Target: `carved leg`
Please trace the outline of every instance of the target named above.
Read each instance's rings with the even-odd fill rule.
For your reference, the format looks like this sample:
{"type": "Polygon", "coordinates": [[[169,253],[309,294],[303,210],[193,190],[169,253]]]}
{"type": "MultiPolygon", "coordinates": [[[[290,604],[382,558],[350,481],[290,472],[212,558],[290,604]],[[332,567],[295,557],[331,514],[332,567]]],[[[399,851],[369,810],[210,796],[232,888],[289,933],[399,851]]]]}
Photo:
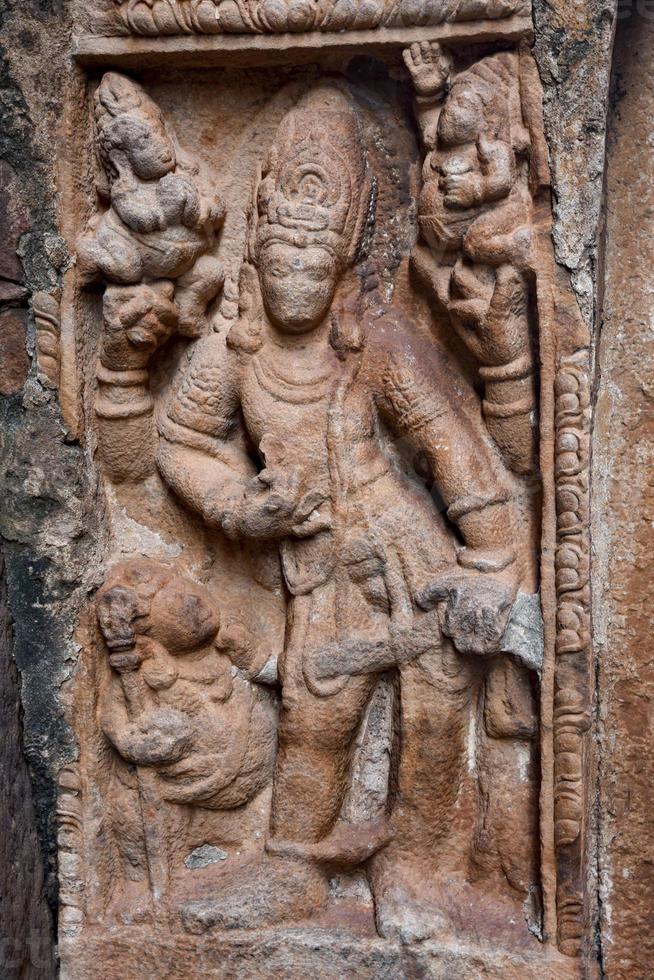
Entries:
{"type": "Polygon", "coordinates": [[[179,312],[179,333],[184,336],[195,337],[201,336],[205,322],[207,308],[221,290],[225,276],[224,270],[220,262],[212,256],[201,256],[190,271],[178,278],[175,293],[175,299],[179,312]]]}
{"type": "Polygon", "coordinates": [[[471,786],[469,773],[473,766],[476,743],[476,706],[479,682],[477,662],[457,654],[448,642],[444,642],[443,648],[401,668],[400,678],[401,700],[401,754],[399,759],[397,799],[394,806],[393,820],[398,838],[404,842],[403,849],[422,859],[434,855],[440,869],[452,858],[453,851],[466,852],[469,844],[461,827],[472,808],[466,805],[471,786]],[[455,806],[457,811],[456,827],[452,816],[455,806]]]}
{"type": "Polygon", "coordinates": [[[448,643],[421,658],[417,663],[403,666],[400,671],[401,694],[399,747],[392,817],[395,838],[372,863],[371,876],[378,929],[384,937],[406,936],[423,939],[446,931],[457,904],[471,901],[465,873],[471,852],[476,808],[475,757],[477,742],[479,668],[476,661],[459,656],[448,643]]]}
{"type": "Polygon", "coordinates": [[[371,675],[350,678],[340,693],[325,698],[315,697],[307,687],[303,671],[303,660],[309,650],[334,640],[333,586],[326,586],[310,596],[294,598],[291,611],[292,625],[283,668],[283,702],[280,720],[278,757],[273,796],[272,831],[275,838],[309,843],[319,841],[331,831],[338,817],[348,784],[350,763],[353,745],[363,713],[374,688],[375,677],[371,675]]]}

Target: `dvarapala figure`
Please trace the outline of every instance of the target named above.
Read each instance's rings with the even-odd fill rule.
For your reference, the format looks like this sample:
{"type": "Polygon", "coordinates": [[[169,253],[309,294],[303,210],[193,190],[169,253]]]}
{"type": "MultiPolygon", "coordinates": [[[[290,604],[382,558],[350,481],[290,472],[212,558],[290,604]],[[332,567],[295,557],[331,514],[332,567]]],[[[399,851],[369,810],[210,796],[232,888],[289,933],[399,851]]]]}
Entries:
{"type": "MultiPolygon", "coordinates": [[[[209,524],[236,538],[277,543],[281,558],[288,605],[287,639],[279,667],[282,701],[269,850],[280,861],[350,865],[368,861],[380,932],[395,935],[410,898],[430,891],[438,877],[463,868],[472,833],[468,794],[470,722],[483,672],[483,657],[497,652],[521,576],[511,494],[494,446],[467,420],[457,377],[448,371],[434,346],[396,311],[374,319],[360,312],[358,268],[374,225],[375,180],[369,169],[358,112],[351,96],[333,84],[314,89],[283,121],[258,185],[241,285],[240,316],[226,339],[215,334],[198,342],[160,424],[159,467],[167,483],[209,524]],[[349,782],[353,743],[381,672],[395,675],[399,696],[389,813],[353,831],[339,815],[349,782]],[[402,473],[386,450],[388,430],[425,453],[446,513],[439,513],[430,495],[402,473]]],[[[262,893],[281,882],[259,876],[262,893]]]]}

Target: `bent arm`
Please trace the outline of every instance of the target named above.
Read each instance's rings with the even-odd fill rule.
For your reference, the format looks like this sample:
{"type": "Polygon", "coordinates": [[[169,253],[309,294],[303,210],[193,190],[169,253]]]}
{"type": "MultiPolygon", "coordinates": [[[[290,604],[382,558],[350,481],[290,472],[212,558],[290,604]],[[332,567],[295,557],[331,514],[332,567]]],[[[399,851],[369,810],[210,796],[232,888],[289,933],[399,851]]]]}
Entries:
{"type": "Polygon", "coordinates": [[[502,478],[502,472],[485,442],[457,403],[463,400],[445,366],[439,364],[428,344],[405,339],[400,350],[396,347],[386,355],[383,376],[383,394],[380,404],[393,425],[426,454],[434,479],[447,510],[447,516],[458,527],[466,546],[458,556],[462,566],[485,572],[501,572],[515,562],[515,521],[513,496],[502,478]]]}
{"type": "Polygon", "coordinates": [[[257,472],[248,455],[240,421],[237,369],[234,359],[216,335],[199,343],[169,402],[166,412],[159,421],[160,443],[157,461],[162,476],[174,492],[210,524],[222,527],[233,500],[242,496],[247,483],[257,472]]]}

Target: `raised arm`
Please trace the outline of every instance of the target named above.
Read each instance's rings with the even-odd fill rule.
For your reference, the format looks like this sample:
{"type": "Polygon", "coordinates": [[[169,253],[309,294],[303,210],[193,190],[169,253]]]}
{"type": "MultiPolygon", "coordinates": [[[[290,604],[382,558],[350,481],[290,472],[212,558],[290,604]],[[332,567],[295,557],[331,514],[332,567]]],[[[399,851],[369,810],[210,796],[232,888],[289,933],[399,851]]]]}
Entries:
{"type": "Polygon", "coordinates": [[[434,580],[416,599],[422,609],[429,610],[442,603],[442,627],[460,652],[485,656],[498,653],[522,576],[522,557],[516,545],[517,524],[513,496],[499,464],[488,445],[466,416],[462,406],[463,395],[447,366],[439,363],[430,344],[419,339],[411,340],[407,331],[402,331],[402,340],[380,355],[382,383],[379,407],[393,426],[425,453],[450,521],[457,526],[464,543],[457,556],[460,569],[434,580]]]}
{"type": "Polygon", "coordinates": [[[412,80],[415,92],[415,107],[423,144],[426,151],[431,151],[436,147],[438,122],[451,68],[451,60],[437,42],[427,42],[413,43],[403,54],[404,61],[412,80]]]}

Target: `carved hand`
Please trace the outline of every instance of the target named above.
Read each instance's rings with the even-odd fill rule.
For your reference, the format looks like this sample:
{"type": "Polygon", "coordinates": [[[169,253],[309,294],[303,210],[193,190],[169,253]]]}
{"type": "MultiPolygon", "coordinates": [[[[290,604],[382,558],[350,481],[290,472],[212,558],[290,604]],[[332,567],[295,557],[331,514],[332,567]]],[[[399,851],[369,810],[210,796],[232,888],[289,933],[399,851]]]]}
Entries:
{"type": "Polygon", "coordinates": [[[233,664],[245,671],[249,669],[255,656],[251,634],[241,621],[233,619],[223,619],[218,635],[215,641],[215,645],[218,650],[228,656],[233,664]]]}
{"type": "Polygon", "coordinates": [[[171,282],[163,280],[149,285],[125,286],[109,286],[105,292],[103,308],[104,316],[104,331],[100,357],[103,365],[110,370],[117,371],[140,369],[147,366],[153,353],[168,340],[177,324],[178,314],[173,300],[174,288],[171,282]]]}
{"type": "Polygon", "coordinates": [[[444,201],[445,206],[451,208],[468,208],[480,203],[482,196],[482,179],[479,174],[469,173],[448,175],[441,178],[440,185],[445,194],[444,201]]]}
{"type": "Polygon", "coordinates": [[[249,483],[242,498],[234,502],[225,515],[222,528],[229,534],[235,533],[254,539],[279,539],[293,535],[299,537],[310,537],[330,526],[329,519],[319,514],[316,509],[324,502],[324,496],[315,492],[305,492],[302,487],[299,474],[295,471],[285,472],[268,467],[249,483]]]}
{"type": "Polygon", "coordinates": [[[417,95],[424,98],[439,95],[445,88],[451,69],[451,60],[443,51],[440,45],[436,42],[423,41],[412,44],[410,48],[404,50],[403,57],[406,66],[409,71],[417,95]]]}
{"type": "Polygon", "coordinates": [[[515,598],[515,589],[506,582],[486,576],[475,576],[464,574],[453,574],[431,584],[417,597],[418,605],[425,610],[433,609],[437,604],[442,604],[440,619],[443,633],[451,638],[459,653],[483,656],[491,656],[499,652],[501,640],[506,630],[515,598]]]}
{"type": "Polygon", "coordinates": [[[448,307],[455,328],[463,340],[482,365],[493,366],[506,364],[530,350],[526,285],[520,273],[510,265],[501,266],[497,271],[494,284],[483,277],[478,277],[473,268],[459,263],[455,268],[450,281],[450,296],[448,307]]]}
{"type": "Polygon", "coordinates": [[[159,196],[167,227],[174,224],[180,223],[189,228],[195,228],[201,221],[201,204],[198,192],[192,181],[182,174],[176,174],[170,173],[161,178],[159,185],[159,196]]]}

